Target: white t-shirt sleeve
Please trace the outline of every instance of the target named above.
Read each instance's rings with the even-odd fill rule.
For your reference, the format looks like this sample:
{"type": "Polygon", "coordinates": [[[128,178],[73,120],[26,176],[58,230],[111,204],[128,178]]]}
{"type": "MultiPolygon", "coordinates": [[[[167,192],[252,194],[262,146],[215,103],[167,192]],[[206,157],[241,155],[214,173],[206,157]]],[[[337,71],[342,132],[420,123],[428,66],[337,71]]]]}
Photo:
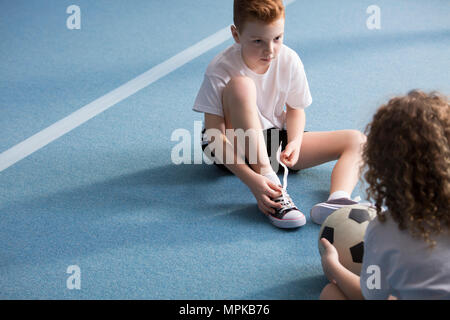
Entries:
{"type": "Polygon", "coordinates": [[[193,108],[194,111],[208,113],[216,115],[223,117],[222,98],[222,94],[224,87],[225,89],[226,84],[221,78],[207,75],[205,75],[203,81],[196,98],[193,108]]]}
{"type": "Polygon", "coordinates": [[[389,297],[391,289],[386,278],[387,266],[389,265],[385,260],[390,258],[385,256],[381,250],[378,250],[376,233],[373,229],[374,226],[380,222],[374,220],[369,223],[364,239],[364,251],[362,267],[360,277],[360,282],[362,293],[365,299],[370,300],[384,300],[389,297]]]}
{"type": "Polygon", "coordinates": [[[363,296],[367,299],[387,299],[391,294],[399,299],[450,299],[450,266],[448,262],[450,258],[450,239],[449,234],[442,234],[435,238],[437,245],[431,251],[426,242],[421,239],[413,238],[408,230],[400,230],[396,222],[390,217],[382,224],[376,218],[370,222],[366,231],[364,242],[364,252],[360,283],[363,296]]]}
{"type": "Polygon", "coordinates": [[[292,54],[291,77],[290,85],[288,94],[286,102],[291,108],[298,109],[303,109],[307,107],[312,103],[312,99],[309,87],[304,68],[303,64],[299,56],[293,50],[292,54]]]}

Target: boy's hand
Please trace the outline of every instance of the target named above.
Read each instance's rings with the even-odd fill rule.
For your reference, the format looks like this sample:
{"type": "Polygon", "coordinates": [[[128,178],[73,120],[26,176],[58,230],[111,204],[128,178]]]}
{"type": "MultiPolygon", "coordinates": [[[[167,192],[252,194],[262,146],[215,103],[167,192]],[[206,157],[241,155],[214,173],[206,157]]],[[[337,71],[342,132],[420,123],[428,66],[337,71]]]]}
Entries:
{"type": "Polygon", "coordinates": [[[341,265],[339,261],[339,258],[338,253],[336,249],[327,239],[321,237],[320,241],[324,248],[325,249],[322,255],[321,259],[323,271],[326,276],[330,282],[336,283],[334,274],[337,267],[341,265]]]}
{"type": "Polygon", "coordinates": [[[288,143],[285,148],[281,153],[280,155],[280,159],[288,168],[292,168],[298,161],[300,152],[300,146],[298,142],[297,141],[293,141],[289,143],[288,143]]]}
{"type": "Polygon", "coordinates": [[[277,203],[271,200],[281,196],[282,187],[275,184],[267,178],[263,176],[258,174],[249,186],[251,190],[257,201],[258,208],[266,215],[268,215],[275,212],[274,208],[281,208],[281,203],[277,203]]]}

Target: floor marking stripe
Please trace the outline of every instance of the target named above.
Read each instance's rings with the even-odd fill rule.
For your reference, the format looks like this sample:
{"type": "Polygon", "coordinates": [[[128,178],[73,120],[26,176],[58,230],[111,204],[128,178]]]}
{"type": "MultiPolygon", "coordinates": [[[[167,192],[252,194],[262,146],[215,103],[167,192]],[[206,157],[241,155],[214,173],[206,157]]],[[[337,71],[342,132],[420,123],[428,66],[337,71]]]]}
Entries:
{"type": "Polygon", "coordinates": [[[116,104],[144,88],[168,74],[230,38],[231,34],[229,26],[221,30],[179,53],[108,93],[88,104],[62,119],[0,154],[0,172],[4,170],[62,136],[106,110],[116,104]]]}
{"type": "MultiPolygon", "coordinates": [[[[175,70],[211,49],[221,44],[231,38],[230,26],[227,26],[163,62],[159,64],[133,79],[81,108],[69,115],[0,154],[0,172],[6,169],[35,152],[79,126],[106,110],[175,70]]],[[[284,5],[288,5],[296,0],[287,0],[284,5]]]]}

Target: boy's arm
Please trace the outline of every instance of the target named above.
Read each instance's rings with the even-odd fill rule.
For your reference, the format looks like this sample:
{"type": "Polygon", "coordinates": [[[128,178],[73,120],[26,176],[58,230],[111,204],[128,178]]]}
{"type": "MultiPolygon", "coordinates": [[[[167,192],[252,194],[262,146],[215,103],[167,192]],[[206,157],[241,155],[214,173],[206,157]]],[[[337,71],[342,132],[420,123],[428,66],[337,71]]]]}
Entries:
{"type": "MultiPolygon", "coordinates": [[[[255,172],[245,161],[245,156],[242,151],[235,147],[237,143],[231,144],[226,135],[224,119],[219,116],[205,113],[205,126],[206,130],[213,129],[217,130],[210,130],[210,136],[219,141],[211,140],[207,148],[211,146],[214,153],[214,157],[240,179],[243,183],[247,185],[255,197],[259,209],[265,214],[275,213],[275,208],[281,208],[281,203],[277,203],[271,200],[282,195],[282,187],[274,183],[268,178],[255,172]],[[227,153],[233,162],[232,164],[227,163],[227,153]]],[[[208,130],[206,135],[209,135],[208,130]]]]}
{"type": "Polygon", "coordinates": [[[286,105],[286,126],[288,137],[288,143],[293,141],[297,141],[299,147],[301,146],[305,125],[306,117],[304,109],[295,109],[291,108],[287,103],[286,105]]]}
{"type": "Polygon", "coordinates": [[[283,163],[289,167],[291,167],[298,163],[303,136],[303,133],[305,125],[305,113],[303,109],[295,109],[286,104],[286,119],[287,139],[288,141],[286,146],[284,146],[284,151],[281,151],[280,158],[283,163]]]}

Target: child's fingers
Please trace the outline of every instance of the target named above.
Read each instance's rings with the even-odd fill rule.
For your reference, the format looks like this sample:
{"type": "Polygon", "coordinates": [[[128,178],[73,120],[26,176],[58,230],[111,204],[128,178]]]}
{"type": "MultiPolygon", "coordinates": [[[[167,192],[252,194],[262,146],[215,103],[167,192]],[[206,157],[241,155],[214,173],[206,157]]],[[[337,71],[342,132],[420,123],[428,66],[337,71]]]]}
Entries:
{"type": "Polygon", "coordinates": [[[292,155],[293,152],[290,150],[284,150],[280,155],[280,159],[289,159],[292,155]]]}
{"type": "Polygon", "coordinates": [[[326,249],[331,246],[331,243],[325,238],[321,238],[320,241],[321,243],[324,247],[326,249]]]}
{"type": "Polygon", "coordinates": [[[293,166],[293,162],[289,159],[281,159],[281,162],[285,165],[289,167],[292,167],[293,166]]]}
{"type": "Polygon", "coordinates": [[[284,155],[280,156],[280,160],[285,164],[287,165],[291,165],[292,161],[292,159],[294,154],[291,150],[291,152],[283,154],[284,155]]]}
{"type": "Polygon", "coordinates": [[[265,202],[264,204],[265,206],[270,208],[272,213],[274,213],[274,208],[280,208],[282,207],[281,203],[279,203],[272,201],[270,197],[266,196],[263,196],[263,198],[265,202]]]}
{"type": "Polygon", "coordinates": [[[258,206],[259,208],[266,216],[270,214],[270,213],[274,213],[274,209],[267,207],[264,203],[260,202],[259,201],[258,206]]]}
{"type": "MultiPolygon", "coordinates": [[[[278,205],[275,202],[272,206],[273,201],[272,203],[269,199],[266,204],[265,202],[266,209],[267,208],[268,208],[267,210],[270,214],[274,214],[276,210],[276,209],[273,207],[278,205]]],[[[276,208],[279,209],[281,208],[276,208]]]]}
{"type": "Polygon", "coordinates": [[[291,166],[292,163],[291,162],[289,159],[282,159],[282,162],[287,166],[291,166]]]}
{"type": "Polygon", "coordinates": [[[282,191],[282,187],[274,183],[269,180],[267,180],[267,185],[272,189],[276,191],[280,192],[282,191]]]}
{"type": "Polygon", "coordinates": [[[282,193],[280,192],[282,191],[276,191],[269,189],[266,191],[266,195],[270,198],[272,199],[280,197],[282,193]]]}

